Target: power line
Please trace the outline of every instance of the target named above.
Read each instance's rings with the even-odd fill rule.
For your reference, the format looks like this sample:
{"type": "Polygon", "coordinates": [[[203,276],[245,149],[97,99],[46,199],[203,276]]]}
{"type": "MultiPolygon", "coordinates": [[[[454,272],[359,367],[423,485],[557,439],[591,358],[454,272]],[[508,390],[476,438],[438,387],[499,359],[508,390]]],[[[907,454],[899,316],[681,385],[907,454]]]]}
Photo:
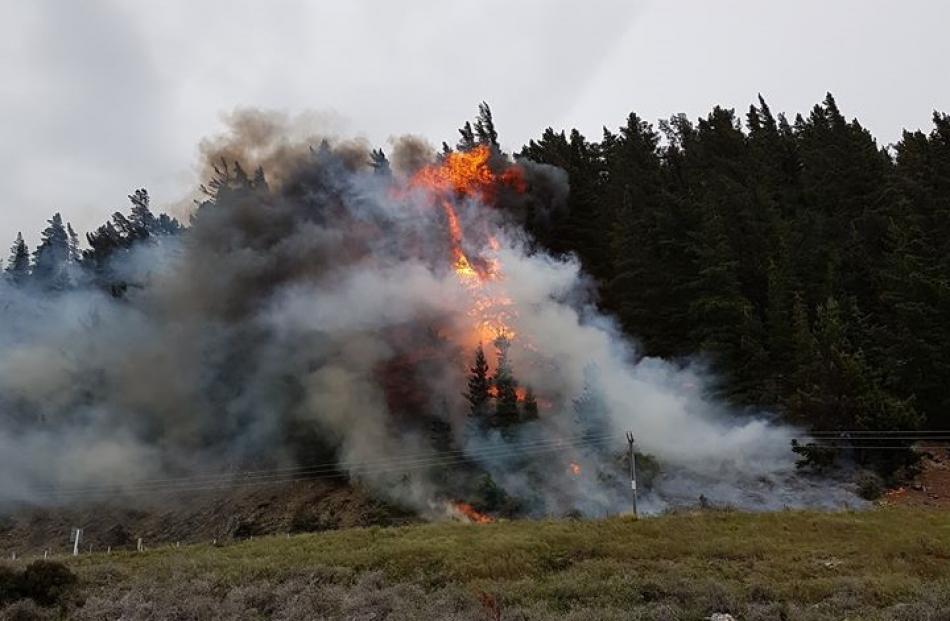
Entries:
{"type": "MultiPolygon", "coordinates": [[[[586,443],[605,441],[617,437],[612,434],[593,434],[581,436],[571,436],[563,438],[529,442],[513,445],[504,445],[473,450],[457,449],[439,452],[431,452],[372,461],[328,462],[283,468],[226,472],[204,475],[198,475],[161,479],[150,479],[137,482],[136,485],[145,485],[194,481],[210,481],[220,479],[228,479],[239,476],[252,477],[284,473],[288,474],[305,472],[314,473],[321,471],[334,472],[344,469],[357,469],[374,466],[389,466],[421,463],[432,460],[442,460],[448,457],[475,458],[486,456],[490,457],[497,453],[517,452],[537,448],[568,446],[586,443]]],[[[111,486],[86,486],[78,489],[92,489],[111,486]]],[[[39,491],[55,491],[61,488],[46,488],[39,491]]]]}
{"type": "MultiPolygon", "coordinates": [[[[594,435],[590,436],[578,436],[561,439],[531,442],[514,445],[507,445],[467,451],[463,449],[412,455],[373,461],[328,462],[284,468],[226,472],[204,475],[197,475],[163,479],[150,479],[137,482],[136,486],[169,483],[211,481],[221,479],[230,479],[236,477],[254,477],[280,474],[334,472],[344,469],[357,469],[376,466],[393,466],[440,461],[450,457],[471,458],[538,448],[569,446],[586,443],[603,441],[614,437],[609,435],[594,435]]],[[[101,487],[115,487],[106,485],[86,486],[77,489],[95,489],[101,487]]],[[[54,491],[61,488],[47,488],[40,491],[54,491]]]]}
{"type": "Polygon", "coordinates": [[[330,479],[389,472],[404,472],[440,466],[455,465],[486,458],[501,458],[557,452],[567,448],[583,448],[596,446],[616,437],[608,435],[580,437],[570,440],[560,440],[505,446],[451,455],[434,454],[433,457],[358,463],[349,463],[346,468],[350,472],[342,472],[341,464],[328,464],[274,471],[256,471],[251,475],[239,472],[208,477],[184,477],[177,479],[154,480],[124,487],[112,485],[51,489],[41,491],[39,495],[58,497],[105,494],[157,493],[196,491],[255,485],[284,483],[308,480],[330,479]]]}
{"type": "MultiPolygon", "coordinates": [[[[315,480],[341,479],[383,473],[401,473],[441,466],[462,465],[470,460],[457,458],[408,466],[369,469],[346,472],[319,473],[315,474],[306,472],[293,474],[259,477],[243,480],[221,480],[169,485],[158,487],[114,487],[110,489],[88,490],[63,490],[45,493],[46,496],[57,498],[82,497],[124,494],[133,495],[148,493],[162,494],[167,493],[180,493],[198,491],[227,489],[260,485],[279,484],[315,480]]],[[[559,451],[564,447],[542,449],[521,453],[527,455],[534,455],[559,451]]]]}

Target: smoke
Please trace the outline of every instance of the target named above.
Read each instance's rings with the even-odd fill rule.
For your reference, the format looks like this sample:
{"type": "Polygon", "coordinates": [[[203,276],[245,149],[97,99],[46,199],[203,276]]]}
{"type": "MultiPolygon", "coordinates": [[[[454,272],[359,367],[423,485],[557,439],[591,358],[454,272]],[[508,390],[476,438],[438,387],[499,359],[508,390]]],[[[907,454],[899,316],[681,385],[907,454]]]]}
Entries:
{"type": "Polygon", "coordinates": [[[392,149],[391,158],[393,170],[397,173],[407,177],[412,175],[433,161],[435,154],[435,150],[423,137],[412,135],[405,135],[391,138],[390,142],[392,149]]]}
{"type": "Polygon", "coordinates": [[[245,109],[232,116],[229,133],[202,143],[213,198],[194,211],[189,228],[177,236],[156,236],[114,256],[109,270],[130,286],[118,298],[77,271],[74,287],[54,291],[0,284],[0,497],[41,502],[49,488],[114,485],[131,492],[155,478],[330,462],[387,497],[431,516],[445,512],[445,501],[490,497],[497,510],[529,515],[598,514],[622,511],[629,505],[629,483],[625,478],[623,431],[634,430],[641,450],[659,463],[642,495],[647,511],[707,500],[752,508],[841,504],[852,497],[838,487],[797,477],[788,443],[798,432],[761,416],[739,415],[706,398],[706,372],[638,356],[634,345],[593,304],[590,284],[576,261],[538,251],[519,223],[563,208],[568,187],[564,171],[528,162],[519,164],[528,191],[498,194],[496,206],[474,196],[452,198],[464,236],[463,251],[478,265],[495,265],[498,274],[474,287],[453,269],[454,246],[445,211],[408,179],[432,161],[433,150],[412,136],[394,141],[392,175],[372,169],[368,145],[333,138],[314,123],[245,109]],[[463,393],[475,348],[481,340],[494,369],[497,353],[485,332],[486,317],[512,334],[507,360],[519,383],[537,394],[541,416],[510,429],[473,424],[463,393]]]}

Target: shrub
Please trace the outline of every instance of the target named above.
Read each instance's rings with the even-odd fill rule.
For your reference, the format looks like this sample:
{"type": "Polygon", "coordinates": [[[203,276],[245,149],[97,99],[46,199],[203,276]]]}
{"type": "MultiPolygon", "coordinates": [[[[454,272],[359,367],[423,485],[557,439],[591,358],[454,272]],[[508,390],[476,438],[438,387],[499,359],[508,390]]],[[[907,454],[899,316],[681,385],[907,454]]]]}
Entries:
{"type": "Polygon", "coordinates": [[[882,479],[877,475],[872,472],[865,471],[859,477],[857,481],[857,494],[865,500],[872,501],[880,498],[884,491],[884,487],[882,479]]]}
{"type": "Polygon", "coordinates": [[[33,599],[38,604],[47,606],[57,603],[66,590],[76,582],[76,576],[63,564],[55,561],[37,560],[28,565],[18,579],[18,592],[20,597],[33,599]]]}
{"type": "Polygon", "coordinates": [[[19,574],[11,568],[6,566],[0,566],[0,607],[19,598],[19,574]]]}

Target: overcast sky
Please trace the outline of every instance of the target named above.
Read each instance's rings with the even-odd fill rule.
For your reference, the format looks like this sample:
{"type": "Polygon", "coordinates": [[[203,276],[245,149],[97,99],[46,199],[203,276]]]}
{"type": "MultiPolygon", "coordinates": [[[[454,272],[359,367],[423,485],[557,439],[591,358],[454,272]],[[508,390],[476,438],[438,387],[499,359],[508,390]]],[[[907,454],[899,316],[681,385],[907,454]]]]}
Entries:
{"type": "Polygon", "coordinates": [[[113,210],[127,208],[125,196],[137,187],[148,187],[156,204],[178,202],[194,185],[198,140],[222,131],[222,115],[246,105],[296,113],[315,111],[342,134],[362,136],[385,147],[387,137],[408,132],[454,143],[456,129],[484,98],[491,104],[504,146],[515,149],[547,127],[575,127],[596,138],[602,125],[617,126],[631,110],[652,121],[681,111],[696,118],[717,103],[744,111],[760,91],[775,111],[804,112],[831,90],[845,115],[858,117],[885,145],[898,139],[902,128],[929,128],[932,110],[949,111],[950,4],[944,0],[798,0],[794,2],[683,0],[498,0],[337,0],[259,0],[3,0],[0,13],[0,250],[21,230],[34,243],[46,217],[59,210],[82,232],[103,222],[113,210]]]}

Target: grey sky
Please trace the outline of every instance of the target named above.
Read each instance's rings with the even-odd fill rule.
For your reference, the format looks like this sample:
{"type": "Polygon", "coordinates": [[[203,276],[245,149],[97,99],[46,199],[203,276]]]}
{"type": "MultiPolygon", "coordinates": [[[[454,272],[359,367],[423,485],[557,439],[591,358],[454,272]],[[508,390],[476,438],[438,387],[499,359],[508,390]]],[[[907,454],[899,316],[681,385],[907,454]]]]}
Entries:
{"type": "Polygon", "coordinates": [[[296,113],[313,110],[343,134],[360,135],[381,146],[393,134],[417,133],[437,142],[455,139],[454,131],[484,98],[491,103],[504,145],[516,148],[548,126],[574,127],[596,137],[602,124],[617,126],[631,110],[652,121],[682,111],[695,118],[718,103],[744,111],[760,91],[775,110],[805,111],[831,90],[845,114],[859,117],[884,144],[898,140],[901,128],[928,128],[932,109],[950,111],[950,82],[944,77],[950,52],[950,3],[940,0],[798,0],[791,2],[728,0],[593,0],[570,2],[547,0],[260,1],[210,0],[6,0],[0,10],[0,251],[21,229],[32,243],[48,215],[59,210],[82,232],[102,222],[114,209],[126,207],[125,195],[136,187],[147,186],[158,204],[178,202],[194,184],[198,140],[222,130],[221,115],[243,105],[296,113]]]}

